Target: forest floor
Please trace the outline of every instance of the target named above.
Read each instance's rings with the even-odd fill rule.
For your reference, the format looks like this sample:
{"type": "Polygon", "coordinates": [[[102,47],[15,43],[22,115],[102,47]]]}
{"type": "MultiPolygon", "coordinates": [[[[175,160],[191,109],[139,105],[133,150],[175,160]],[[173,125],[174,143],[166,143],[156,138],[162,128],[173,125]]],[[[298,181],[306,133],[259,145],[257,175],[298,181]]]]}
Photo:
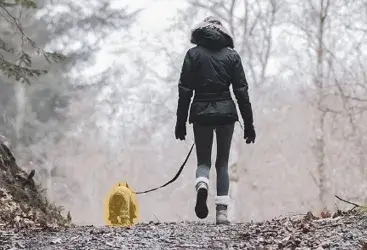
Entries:
{"type": "Polygon", "coordinates": [[[367,250],[367,215],[359,213],[348,213],[334,218],[318,219],[311,216],[296,219],[288,218],[277,219],[263,222],[226,225],[216,225],[212,223],[187,222],[177,223],[146,223],[138,224],[130,228],[114,227],[74,226],[43,229],[14,229],[0,230],[0,249],[33,249],[37,250],[56,249],[64,250],[87,249],[255,249],[320,249],[367,250]]]}
{"type": "Polygon", "coordinates": [[[62,209],[48,201],[43,194],[42,188],[33,181],[34,171],[27,173],[18,167],[14,157],[11,152],[4,144],[0,144],[0,250],[32,249],[37,250],[55,249],[59,250],[106,249],[258,249],[316,249],[367,250],[367,213],[357,209],[346,212],[338,211],[335,215],[324,214],[318,219],[309,212],[306,216],[278,218],[270,221],[245,223],[233,223],[229,225],[217,225],[207,222],[155,223],[139,223],[131,228],[113,227],[76,226],[71,223],[71,216],[65,216],[61,214],[62,209]]]}

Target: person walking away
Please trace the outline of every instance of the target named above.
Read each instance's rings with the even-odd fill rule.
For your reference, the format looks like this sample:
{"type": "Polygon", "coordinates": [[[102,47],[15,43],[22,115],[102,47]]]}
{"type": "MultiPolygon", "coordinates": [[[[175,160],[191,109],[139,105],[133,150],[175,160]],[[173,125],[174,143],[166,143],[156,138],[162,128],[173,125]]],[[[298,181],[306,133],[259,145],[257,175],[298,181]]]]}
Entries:
{"type": "Polygon", "coordinates": [[[207,201],[209,185],[209,174],[211,166],[211,155],[214,132],[216,136],[217,146],[217,151],[215,164],[217,180],[215,203],[216,207],[216,224],[228,224],[227,208],[230,203],[229,193],[229,185],[228,164],[235,122],[239,120],[236,107],[230,93],[231,84],[244,124],[244,138],[247,144],[255,143],[256,134],[253,123],[253,113],[248,91],[248,85],[240,57],[234,48],[233,38],[218,19],[210,16],[204,19],[191,33],[191,43],[195,45],[186,52],[181,71],[178,87],[178,103],[176,116],[175,137],[180,140],[185,140],[186,134],[186,123],[189,115],[189,124],[193,124],[193,130],[196,147],[197,164],[195,184],[196,192],[196,201],[195,212],[198,218],[203,219],[207,217],[208,213],[207,201]],[[189,112],[191,100],[194,93],[193,101],[189,112]]]}

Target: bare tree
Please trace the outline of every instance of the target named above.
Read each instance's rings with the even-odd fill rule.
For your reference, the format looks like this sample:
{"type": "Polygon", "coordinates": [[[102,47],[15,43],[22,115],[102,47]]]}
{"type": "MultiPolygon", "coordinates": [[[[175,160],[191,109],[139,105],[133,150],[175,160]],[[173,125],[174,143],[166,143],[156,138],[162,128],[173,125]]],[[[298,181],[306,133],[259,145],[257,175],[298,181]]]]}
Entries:
{"type": "Polygon", "coordinates": [[[22,84],[9,85],[9,81],[13,81],[13,77],[16,82],[31,83],[31,78],[47,74],[47,68],[39,62],[42,56],[48,62],[58,62],[62,61],[66,58],[61,53],[51,53],[42,48],[32,35],[33,35],[28,28],[34,23],[34,17],[37,7],[34,1],[30,0],[23,0],[21,1],[0,1],[0,16],[2,35],[0,41],[0,70],[3,74],[1,87],[6,94],[12,93],[6,97],[6,102],[11,102],[13,97],[15,100],[10,109],[6,104],[7,109],[3,114],[5,125],[11,118],[7,117],[6,112],[12,110],[14,115],[12,124],[14,128],[14,134],[7,129],[8,141],[12,142],[12,146],[15,150],[19,142],[24,138],[23,131],[25,124],[27,104],[26,105],[27,88],[22,84]],[[9,91],[10,85],[14,91],[9,91]]]}
{"type": "MultiPolygon", "coordinates": [[[[121,110],[126,109],[126,103],[121,104],[123,89],[129,86],[120,83],[121,76],[126,76],[126,83],[133,79],[124,72],[122,63],[88,79],[79,73],[94,64],[96,54],[107,46],[107,38],[114,38],[121,42],[123,36],[125,47],[130,38],[127,31],[134,21],[139,11],[130,11],[127,6],[117,9],[111,8],[111,4],[106,1],[84,2],[86,1],[37,1],[37,7],[32,0],[10,1],[2,1],[0,3],[0,70],[6,76],[1,78],[0,91],[1,105],[8,108],[1,116],[2,120],[0,133],[9,139],[23,167],[36,167],[36,178],[48,188],[48,194],[61,203],[70,204],[68,199],[72,199],[76,189],[83,187],[81,179],[75,178],[72,170],[83,161],[80,156],[87,158],[88,152],[80,151],[85,148],[92,154],[100,150],[100,157],[95,157],[95,168],[105,165],[120,152],[110,141],[122,140],[116,136],[120,130],[110,134],[102,132],[115,131],[102,126],[99,122],[107,117],[108,125],[118,127],[122,124],[129,124],[123,118],[121,110]],[[49,65],[45,57],[50,60],[59,54],[46,52],[55,49],[62,50],[69,60],[63,60],[62,63],[49,65]],[[118,112],[110,114],[106,111],[106,105],[111,107],[118,112]],[[22,79],[29,84],[18,84],[22,79]],[[31,79],[31,76],[40,76],[36,79],[31,79]],[[103,94],[113,92],[113,96],[103,94]],[[66,6],[70,11],[63,12],[66,6]],[[90,147],[84,148],[86,142],[90,147]],[[65,189],[59,193],[59,188],[65,189]],[[92,42],[89,37],[95,38],[92,42]],[[116,140],[107,140],[114,137],[116,140]]],[[[90,200],[94,189],[83,190],[86,201],[90,200]]],[[[91,179],[103,179],[103,175],[97,177],[90,174],[91,179]]],[[[123,56],[127,51],[120,51],[118,55],[123,56]]],[[[81,174],[86,174],[80,169],[81,174]]]]}
{"type": "Polygon", "coordinates": [[[366,22],[365,18],[360,20],[356,17],[366,12],[363,8],[363,1],[355,1],[351,2],[322,0],[314,1],[310,0],[301,3],[302,11],[292,15],[289,21],[296,29],[290,32],[305,42],[307,54],[302,54],[301,58],[295,58],[299,63],[298,73],[307,70],[303,80],[306,84],[308,78],[312,83],[311,88],[307,87],[306,92],[308,101],[317,111],[314,124],[315,143],[313,148],[315,156],[317,176],[312,175],[319,190],[319,202],[322,207],[328,206],[328,196],[331,190],[329,186],[334,181],[330,173],[335,166],[329,165],[334,157],[331,152],[335,155],[346,154],[350,156],[343,156],[351,159],[354,152],[344,152],[348,141],[352,140],[356,143],[360,156],[360,168],[364,168],[363,163],[363,155],[359,150],[363,148],[362,142],[363,132],[357,129],[356,122],[361,113],[365,112],[362,98],[364,85],[362,66],[358,66],[365,56],[360,50],[365,42],[365,31],[359,34],[358,26],[366,22]],[[331,137],[333,135],[344,134],[341,138],[344,149],[337,153],[331,137]],[[355,29],[349,33],[348,29],[355,29]],[[349,67],[351,62],[354,67],[349,67]]]}

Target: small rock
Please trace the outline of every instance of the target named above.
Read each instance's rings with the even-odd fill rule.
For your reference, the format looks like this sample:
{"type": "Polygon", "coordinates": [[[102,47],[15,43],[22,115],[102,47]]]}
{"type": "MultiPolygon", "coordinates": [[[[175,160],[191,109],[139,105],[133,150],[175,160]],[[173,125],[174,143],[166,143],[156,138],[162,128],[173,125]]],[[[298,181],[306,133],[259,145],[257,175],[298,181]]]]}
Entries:
{"type": "Polygon", "coordinates": [[[329,248],[330,246],[330,242],[328,241],[324,241],[326,242],[323,242],[319,245],[323,248],[329,248]]]}
{"type": "Polygon", "coordinates": [[[116,247],[113,243],[109,242],[106,242],[106,245],[112,247],[116,247]]]}
{"type": "Polygon", "coordinates": [[[15,244],[16,247],[19,248],[24,249],[25,248],[24,244],[20,243],[22,242],[17,241],[15,244]]]}
{"type": "Polygon", "coordinates": [[[28,219],[25,219],[24,222],[24,224],[30,227],[32,227],[36,224],[34,222],[28,219]]]}
{"type": "Polygon", "coordinates": [[[62,240],[61,242],[61,238],[58,238],[53,240],[52,239],[51,244],[61,244],[62,240]]]}
{"type": "Polygon", "coordinates": [[[310,231],[310,225],[306,223],[304,224],[302,224],[301,229],[302,227],[302,232],[305,233],[311,232],[310,231]]]}

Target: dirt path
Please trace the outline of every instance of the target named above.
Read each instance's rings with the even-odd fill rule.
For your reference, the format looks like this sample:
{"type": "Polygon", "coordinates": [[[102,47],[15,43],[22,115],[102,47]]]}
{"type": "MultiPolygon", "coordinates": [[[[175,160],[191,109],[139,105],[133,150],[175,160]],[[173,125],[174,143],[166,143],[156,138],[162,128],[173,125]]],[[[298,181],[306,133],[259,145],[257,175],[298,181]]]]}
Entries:
{"type": "Polygon", "coordinates": [[[39,230],[35,229],[21,230],[0,230],[0,249],[37,249],[41,250],[52,249],[76,250],[89,249],[327,249],[364,250],[363,245],[367,243],[367,215],[349,215],[343,217],[315,220],[295,219],[287,218],[258,223],[235,224],[227,226],[219,226],[209,223],[188,222],[176,223],[159,223],[139,224],[132,228],[86,227],[79,227],[56,230],[39,230]]]}

